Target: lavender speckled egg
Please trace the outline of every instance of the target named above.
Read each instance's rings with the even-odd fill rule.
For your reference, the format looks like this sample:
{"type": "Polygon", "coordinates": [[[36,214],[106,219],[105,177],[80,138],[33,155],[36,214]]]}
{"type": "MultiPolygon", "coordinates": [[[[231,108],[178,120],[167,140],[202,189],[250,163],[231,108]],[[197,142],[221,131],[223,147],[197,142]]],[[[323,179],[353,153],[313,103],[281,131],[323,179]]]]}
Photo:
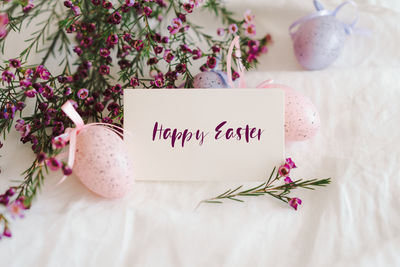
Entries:
{"type": "Polygon", "coordinates": [[[337,59],[341,52],[346,38],[345,26],[333,16],[328,15],[311,19],[301,24],[293,37],[293,44],[295,55],[298,61],[305,69],[312,70],[317,70],[325,68],[332,64],[337,59]]]}
{"type": "Polygon", "coordinates": [[[193,84],[194,88],[229,88],[229,86],[227,82],[227,77],[225,73],[221,71],[205,71],[207,72],[202,72],[196,75],[194,78],[193,84]]]}
{"type": "Polygon", "coordinates": [[[122,139],[118,135],[108,128],[101,126],[89,126],[81,130],[77,136],[75,160],[73,168],[74,173],[86,187],[95,193],[106,198],[120,198],[126,195],[131,187],[134,181],[132,173],[132,165],[122,139]]]}

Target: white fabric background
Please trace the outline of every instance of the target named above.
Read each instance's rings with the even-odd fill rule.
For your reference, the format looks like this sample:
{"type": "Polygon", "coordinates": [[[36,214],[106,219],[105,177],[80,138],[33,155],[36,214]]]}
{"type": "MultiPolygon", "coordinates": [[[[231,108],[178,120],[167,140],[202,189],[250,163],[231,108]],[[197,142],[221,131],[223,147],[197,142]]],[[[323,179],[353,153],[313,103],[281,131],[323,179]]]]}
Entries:
{"type": "MultiPolygon", "coordinates": [[[[271,32],[275,40],[269,54],[263,57],[260,70],[248,74],[250,86],[269,78],[293,87],[310,97],[320,111],[322,126],[320,133],[312,140],[287,145],[287,155],[293,157],[299,167],[295,172],[297,178],[332,177],[332,185],[314,192],[304,191],[293,193],[303,199],[303,204],[297,212],[272,198],[249,199],[246,203],[227,203],[223,205],[204,205],[194,212],[197,201],[221,192],[231,185],[208,183],[137,183],[131,194],[125,199],[114,201],[104,200],[91,194],[73,177],[60,186],[54,186],[60,176],[49,176],[42,192],[25,218],[12,223],[14,238],[0,241],[0,266],[203,266],[400,266],[400,177],[398,168],[400,164],[399,142],[400,134],[400,91],[398,79],[400,68],[398,45],[400,41],[400,1],[359,1],[361,13],[360,26],[371,29],[373,33],[371,37],[355,35],[349,38],[342,56],[329,69],[312,72],[303,71],[295,61],[287,29],[292,21],[313,11],[311,1],[286,0],[282,1],[240,1],[241,5],[234,8],[242,13],[249,5],[256,12],[259,32],[271,32]]],[[[32,159],[30,150],[18,142],[19,137],[15,134],[8,138],[1,152],[0,190],[4,190],[9,185],[8,180],[18,177],[32,159]]],[[[22,45],[18,45],[8,52],[11,58],[22,45]]],[[[326,1],[328,6],[333,7],[341,1],[326,1]]]]}

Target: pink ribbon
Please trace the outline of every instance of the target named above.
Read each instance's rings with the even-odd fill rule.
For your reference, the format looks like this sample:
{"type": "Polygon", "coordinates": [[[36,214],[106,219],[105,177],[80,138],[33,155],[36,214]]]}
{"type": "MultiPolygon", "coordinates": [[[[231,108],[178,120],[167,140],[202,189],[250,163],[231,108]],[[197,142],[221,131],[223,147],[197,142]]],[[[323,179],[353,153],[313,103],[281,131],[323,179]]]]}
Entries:
{"type": "MultiPolygon", "coordinates": [[[[241,61],[241,54],[239,36],[236,36],[232,42],[229,48],[227,56],[227,74],[228,84],[229,84],[231,88],[246,88],[245,75],[245,70],[243,65],[241,61]],[[233,81],[232,76],[232,62],[233,49],[236,48],[235,52],[236,62],[236,63],[238,67],[238,72],[240,76],[239,85],[240,86],[236,87],[233,81]]],[[[269,79],[260,83],[256,88],[278,88],[281,86],[280,85],[272,84],[273,80],[269,79]]],[[[282,85],[284,88],[285,86],[282,85]]]]}
{"type": "MultiPolygon", "coordinates": [[[[74,128],[67,128],[63,134],[54,138],[64,140],[65,143],[69,141],[69,150],[68,159],[67,163],[68,167],[72,169],[74,164],[75,158],[76,148],[76,144],[78,133],[83,129],[92,126],[105,126],[117,134],[123,139],[123,134],[116,130],[124,131],[123,128],[111,124],[105,123],[93,123],[85,124],[83,120],[73,106],[72,101],[67,101],[61,108],[66,115],[72,120],[76,127],[74,128]]],[[[65,181],[67,177],[65,174],[62,179],[57,183],[60,184],[65,181]]]]}

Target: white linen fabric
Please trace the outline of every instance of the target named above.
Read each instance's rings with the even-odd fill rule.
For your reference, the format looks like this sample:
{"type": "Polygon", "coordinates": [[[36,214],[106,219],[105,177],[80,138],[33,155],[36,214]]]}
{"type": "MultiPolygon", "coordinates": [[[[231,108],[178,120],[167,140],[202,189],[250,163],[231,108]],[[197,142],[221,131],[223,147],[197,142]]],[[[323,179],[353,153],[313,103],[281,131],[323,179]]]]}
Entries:
{"type": "MultiPolygon", "coordinates": [[[[320,113],[322,124],[320,133],[310,141],[287,144],[287,155],[292,157],[299,168],[293,172],[292,178],[317,178],[332,177],[332,185],[313,191],[295,191],[293,195],[301,198],[303,203],[297,211],[274,199],[266,197],[250,198],[244,203],[207,204],[194,209],[199,200],[213,196],[236,184],[214,183],[137,182],[130,195],[124,199],[112,201],[101,199],[85,189],[74,176],[59,186],[55,185],[62,174],[48,176],[43,190],[24,218],[12,222],[13,238],[0,240],[0,266],[150,266],[197,266],[201,267],[244,266],[374,266],[400,266],[400,177],[398,169],[400,165],[400,91],[398,79],[400,72],[400,54],[398,50],[400,39],[400,10],[398,1],[359,1],[360,19],[358,26],[372,30],[372,35],[353,35],[349,37],[342,55],[333,65],[325,70],[308,72],[301,69],[294,57],[287,29],[291,22],[314,11],[310,1],[287,0],[283,1],[241,1],[233,8],[241,14],[248,7],[253,9],[256,15],[258,33],[271,32],[275,41],[258,70],[247,74],[249,87],[269,78],[292,87],[301,92],[313,101],[320,113]]],[[[33,158],[30,148],[20,144],[18,135],[14,133],[6,140],[4,148],[0,150],[1,160],[0,190],[5,190],[10,184],[9,180],[17,178],[33,158]]],[[[17,44],[6,54],[11,57],[21,51],[21,44],[17,44]]],[[[325,4],[331,9],[341,2],[325,0],[325,4]]]]}

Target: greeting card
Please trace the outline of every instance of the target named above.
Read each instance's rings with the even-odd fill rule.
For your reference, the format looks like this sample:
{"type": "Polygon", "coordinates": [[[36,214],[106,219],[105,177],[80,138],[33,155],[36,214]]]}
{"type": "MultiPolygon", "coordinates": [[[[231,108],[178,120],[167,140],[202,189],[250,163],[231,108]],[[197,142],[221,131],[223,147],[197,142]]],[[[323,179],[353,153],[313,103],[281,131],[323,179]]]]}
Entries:
{"type": "Polygon", "coordinates": [[[163,90],[129,89],[124,91],[124,119],[125,129],[129,134],[125,134],[125,143],[134,164],[133,171],[136,180],[220,181],[262,181],[270,170],[284,161],[284,92],[278,89],[236,89],[232,90],[222,89],[179,89],[163,90]]]}

